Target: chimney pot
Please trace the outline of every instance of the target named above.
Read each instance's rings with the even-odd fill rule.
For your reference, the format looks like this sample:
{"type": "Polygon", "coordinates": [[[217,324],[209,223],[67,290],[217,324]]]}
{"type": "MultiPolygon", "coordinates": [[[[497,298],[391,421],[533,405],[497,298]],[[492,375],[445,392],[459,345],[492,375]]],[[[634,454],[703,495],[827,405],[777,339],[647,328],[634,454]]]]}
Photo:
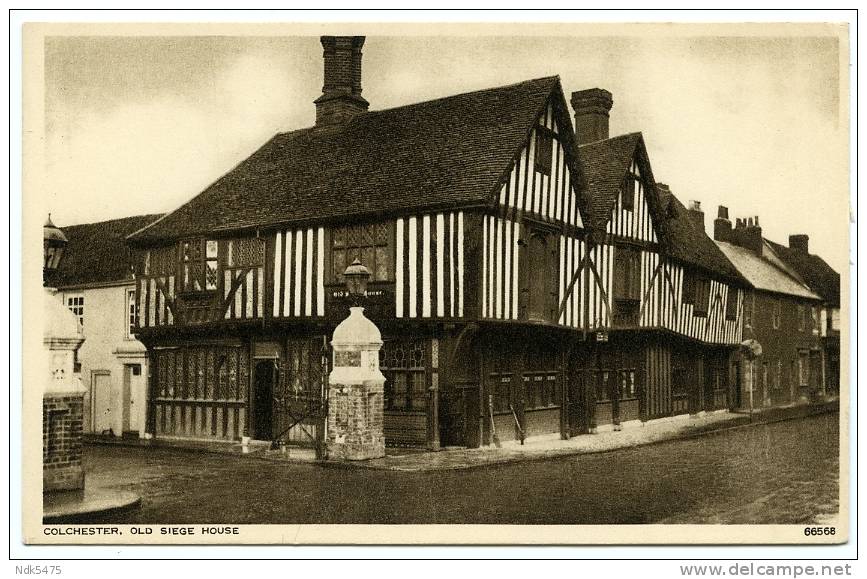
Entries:
{"type": "Polygon", "coordinates": [[[794,234],[789,236],[789,247],[792,249],[805,254],[809,254],[809,239],[808,235],[804,234],[794,234]]]}
{"type": "Polygon", "coordinates": [[[689,200],[688,215],[691,221],[696,228],[705,233],[704,212],[701,210],[700,201],[694,200],[689,200]]]}
{"type": "Polygon", "coordinates": [[[729,242],[732,236],[732,224],[728,217],[728,208],[720,205],[718,208],[718,216],[714,221],[714,240],[729,242]]]}
{"type": "Polygon", "coordinates": [[[579,145],[595,142],[609,138],[609,114],[613,104],[612,94],[608,91],[600,88],[593,88],[574,92],[571,96],[571,103],[575,113],[576,134],[579,145]]]}

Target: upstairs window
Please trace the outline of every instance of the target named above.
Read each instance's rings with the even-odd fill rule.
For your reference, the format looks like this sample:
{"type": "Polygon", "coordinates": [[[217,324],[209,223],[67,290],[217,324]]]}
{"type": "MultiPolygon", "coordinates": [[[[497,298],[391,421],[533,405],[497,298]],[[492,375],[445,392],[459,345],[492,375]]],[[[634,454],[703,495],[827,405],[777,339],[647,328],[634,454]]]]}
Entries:
{"type": "Polygon", "coordinates": [[[737,313],[738,291],[735,287],[729,287],[729,288],[726,300],[726,320],[732,321],[737,319],[737,313]]]}
{"type": "Polygon", "coordinates": [[[356,258],[371,271],[371,281],[391,281],[393,277],[393,265],[389,227],[387,223],[357,225],[334,228],[331,233],[331,255],[332,271],[331,280],[335,283],[343,283],[343,272],[356,258]]]}
{"type": "Polygon", "coordinates": [[[546,129],[537,127],[536,131],[534,168],[538,173],[551,176],[553,148],[553,135],[546,129]]]}
{"type": "Polygon", "coordinates": [[[683,303],[694,305],[693,314],[696,316],[706,316],[708,312],[710,293],[710,280],[693,272],[686,271],[684,275],[683,290],[683,303]]]}
{"type": "Polygon", "coordinates": [[[138,318],[138,306],[136,298],[136,291],[130,288],[127,292],[127,327],[128,327],[126,339],[135,339],[135,334],[138,318]]]}
{"type": "Polygon", "coordinates": [[[559,247],[555,236],[544,229],[531,229],[528,238],[523,255],[519,262],[524,261],[524,268],[522,272],[521,305],[522,310],[521,317],[532,321],[549,322],[555,322],[559,305],[557,283],[559,272],[558,260],[559,247]]]}
{"type": "Polygon", "coordinates": [[[84,323],[84,296],[80,294],[76,295],[69,295],[66,299],[68,309],[77,316],[80,325],[83,327],[84,323]]]}
{"type": "Polygon", "coordinates": [[[616,248],[615,259],[614,286],[614,298],[617,300],[639,301],[641,297],[641,273],[640,252],[636,248],[620,246],[616,248]]]}
{"type": "Polygon", "coordinates": [[[183,241],[181,249],[181,271],[182,291],[189,292],[217,290],[218,284],[218,241],[206,239],[183,241]]]}
{"type": "Polygon", "coordinates": [[[264,239],[251,237],[227,241],[226,247],[226,263],[228,268],[243,267],[256,267],[264,265],[264,239]]]}
{"type": "Polygon", "coordinates": [[[621,210],[633,211],[634,209],[638,178],[636,175],[630,172],[625,177],[621,186],[621,210]]]}
{"type": "Polygon", "coordinates": [[[710,280],[703,277],[697,277],[695,281],[694,315],[701,316],[706,316],[709,308],[710,290],[710,280]]]}
{"type": "Polygon", "coordinates": [[[744,310],[743,314],[744,318],[744,323],[745,327],[752,328],[752,319],[754,300],[754,294],[750,293],[745,295],[744,300],[744,310]]]}
{"type": "Polygon", "coordinates": [[[806,309],[804,305],[799,304],[797,307],[798,331],[803,332],[806,328],[806,309]]]}

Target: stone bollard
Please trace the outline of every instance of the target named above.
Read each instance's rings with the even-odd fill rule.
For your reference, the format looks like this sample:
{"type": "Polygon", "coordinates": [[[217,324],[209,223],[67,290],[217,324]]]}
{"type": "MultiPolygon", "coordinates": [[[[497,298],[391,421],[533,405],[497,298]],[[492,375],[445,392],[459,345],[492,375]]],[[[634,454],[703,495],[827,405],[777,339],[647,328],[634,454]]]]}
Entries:
{"type": "Polygon", "coordinates": [[[329,376],[327,432],[326,445],[328,458],[332,460],[364,460],[386,456],[383,429],[383,411],[384,407],[383,390],[385,379],[379,368],[379,351],[382,346],[381,334],[375,324],[364,316],[362,307],[350,307],[350,314],[335,330],[332,342],[333,352],[333,369],[329,376]]]}

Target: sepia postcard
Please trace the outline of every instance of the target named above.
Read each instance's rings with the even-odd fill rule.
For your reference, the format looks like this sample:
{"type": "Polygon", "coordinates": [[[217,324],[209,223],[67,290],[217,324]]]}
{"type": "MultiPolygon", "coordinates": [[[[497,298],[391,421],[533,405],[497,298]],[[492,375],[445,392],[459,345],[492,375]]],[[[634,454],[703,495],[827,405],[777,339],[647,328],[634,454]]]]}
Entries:
{"type": "Polygon", "coordinates": [[[846,23],[665,24],[593,23],[277,23],[237,24],[25,23],[23,31],[23,345],[22,520],[27,544],[387,544],[656,544],[838,544],[849,540],[850,307],[849,282],[850,124],[849,29],[846,23]],[[43,227],[43,271],[36,270],[39,227],[43,227]]]}

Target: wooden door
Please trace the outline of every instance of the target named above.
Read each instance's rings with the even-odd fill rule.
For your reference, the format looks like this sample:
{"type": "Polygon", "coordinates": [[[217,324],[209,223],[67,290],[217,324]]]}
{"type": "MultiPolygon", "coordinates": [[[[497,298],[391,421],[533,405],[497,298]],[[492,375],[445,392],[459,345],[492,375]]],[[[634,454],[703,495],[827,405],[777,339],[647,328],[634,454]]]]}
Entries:
{"type": "Polygon", "coordinates": [[[109,371],[94,371],[92,374],[92,390],[93,396],[92,405],[92,409],[94,421],[94,432],[98,434],[106,434],[113,433],[112,427],[114,418],[112,400],[111,377],[109,371]]]}
{"type": "Polygon", "coordinates": [[[254,440],[272,440],[274,436],[273,429],[274,379],[276,374],[274,360],[258,360],[255,366],[254,381],[253,404],[254,440]]]}

